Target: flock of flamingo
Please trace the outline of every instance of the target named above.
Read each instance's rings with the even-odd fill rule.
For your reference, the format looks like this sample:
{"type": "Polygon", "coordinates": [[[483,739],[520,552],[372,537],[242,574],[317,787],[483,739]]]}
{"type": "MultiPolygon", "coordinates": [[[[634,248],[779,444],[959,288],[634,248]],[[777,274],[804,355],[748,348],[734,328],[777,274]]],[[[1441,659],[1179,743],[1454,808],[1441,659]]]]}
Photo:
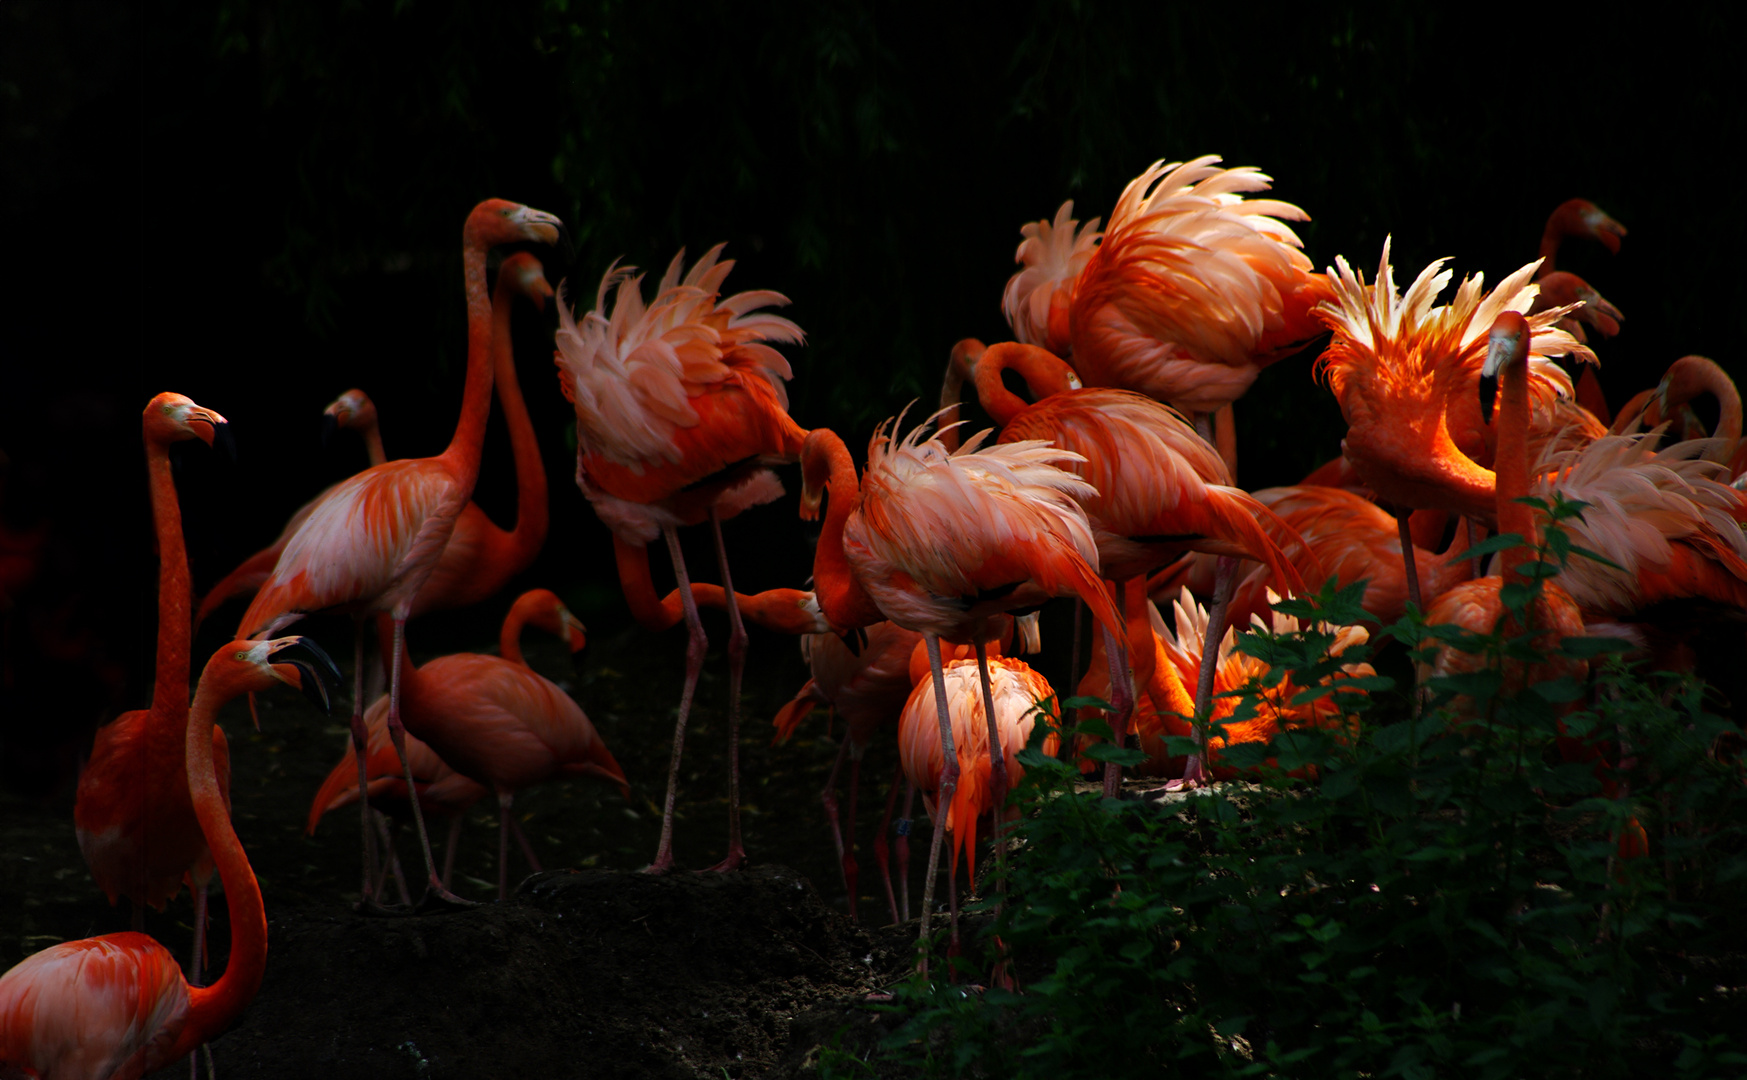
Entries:
{"type": "MultiPolygon", "coordinates": [[[[728,618],[729,817],[723,872],[743,864],[738,788],[739,701],[749,621],[800,638],[813,677],[775,719],[782,739],[821,704],[844,714],[847,730],[824,794],[853,914],[857,887],[854,810],[863,750],[894,728],[902,760],[873,843],[893,921],[910,917],[904,841],[915,790],[935,820],[919,923],[926,939],[945,834],[955,943],[958,860],[975,867],[978,819],[987,814],[1000,859],[1005,797],[1050,684],[1013,652],[1036,651],[1036,609],[1053,597],[1076,596],[1098,624],[1079,692],[1105,699],[1111,733],[1147,752],[1132,773],[1188,788],[1232,776],[1220,751],[1294,726],[1350,726],[1330,700],[1294,706],[1291,676],[1257,720],[1208,727],[1260,668],[1233,646],[1237,629],[1295,626],[1270,605],[1327,579],[1360,582],[1373,629],[1422,603],[1429,619],[1489,632],[1504,615],[1498,590],[1521,576],[1526,547],[1504,552],[1495,575],[1480,578],[1465,551],[1489,530],[1535,537],[1536,517],[1519,496],[1559,494],[1589,503],[1572,539],[1610,562],[1573,561],[1548,586],[1530,615],[1538,632],[1619,634],[1651,654],[1658,641],[1634,621],[1650,604],[1687,595],[1747,608],[1740,399],[1712,361],[1686,356],[1613,419],[1595,380],[1589,336],[1616,334],[1622,313],[1553,261],[1564,239],[1588,236],[1617,252],[1626,230],[1588,202],[1568,201],[1549,218],[1539,257],[1488,291],[1477,273],[1438,303],[1453,274],[1438,260],[1399,291],[1386,244],[1373,281],[1341,259],[1319,274],[1292,229],[1302,210],[1266,196],[1270,177],[1208,157],[1150,167],[1126,187],[1103,228],[1071,213],[1026,225],[1002,302],[1014,341],[953,347],[932,424],[890,419],[873,430],[862,471],[836,432],[802,428],[787,413],[788,362],[774,346],[803,344],[776,291],[727,292],[720,244],[689,266],[676,255],[648,297],[633,267],[609,267],[588,310],[560,294],[554,362],[577,421],[576,483],[610,531],[628,607],[646,629],[689,626],[659,846],[648,872],[674,871],[672,825],[687,719],[708,648],[699,607],[724,608],[728,618]],[[1327,338],[1317,366],[1350,427],[1339,454],[1299,485],[1251,492],[1238,488],[1232,408],[1262,369],[1327,338]],[[723,521],[781,495],[775,466],[801,465],[801,517],[822,520],[810,587],[736,594],[722,542],[723,521]],[[691,582],[676,530],[707,522],[715,537],[720,585],[691,582]],[[999,430],[962,438],[956,416],[967,383],[999,430]],[[663,540],[679,587],[657,598],[646,548],[663,540]],[[843,759],[851,761],[848,829],[839,829],[834,791],[843,759]],[[1707,392],[1721,402],[1716,435],[1705,432],[1689,403],[1707,392]],[[895,838],[900,889],[893,890],[887,844],[901,780],[907,791],[895,838]],[[1197,738],[1195,753],[1173,757],[1166,736],[1197,738]]],[[[446,887],[461,812],[489,793],[500,801],[499,896],[507,895],[510,833],[539,867],[509,808],[517,790],[563,776],[592,775],[625,789],[628,779],[575,700],[522,662],[518,635],[529,622],[581,649],[585,631],[550,591],[527,592],[511,607],[497,656],[458,653],[414,667],[404,644],[410,617],[491,598],[531,563],[547,534],[546,482],[509,346],[511,305],[553,296],[538,260],[524,250],[504,258],[488,291],[488,253],[498,245],[555,243],[562,227],[551,214],[493,199],[474,208],[462,230],[469,347],[459,422],[447,450],[433,458],[387,459],[368,397],[351,390],[327,410],[332,423],[363,432],[373,464],[299,508],[278,539],[194,603],[167,447],[180,439],[227,440],[225,417],[173,392],[152,398],[142,422],[160,560],[157,677],[152,704],[101,729],[79,786],[74,824],[94,879],[110,898],[160,908],[189,885],[197,927],[186,979],[167,948],[137,930],[53,946],[0,976],[0,1075],[136,1078],[223,1032],[259,988],[267,952],[264,902],[228,816],[229,759],[215,713],[228,699],[289,683],[326,705],[339,671],[305,639],[273,636],[311,611],[355,614],[351,750],[315,796],[308,825],[351,801],[360,804],[363,908],[394,913],[468,906],[446,887]],[[471,501],[494,386],[509,425],[519,491],[515,529],[500,529],[471,501]],[[189,698],[191,625],[246,597],[235,640],[214,653],[189,698]],[[219,874],[233,937],[223,976],[202,987],[206,889],[219,874]],[[413,904],[385,819],[412,819],[424,857],[424,898],[413,904]],[[366,709],[365,624],[373,615],[389,689],[366,709]],[[439,873],[424,819],[450,821],[450,855],[439,873]]],[[[1363,625],[1337,629],[1336,651],[1367,637],[1363,625]]],[[[1447,671],[1475,660],[1448,651],[1429,667],[1447,671]]],[[[1105,764],[1104,792],[1118,794],[1122,769],[1105,764]]]]}

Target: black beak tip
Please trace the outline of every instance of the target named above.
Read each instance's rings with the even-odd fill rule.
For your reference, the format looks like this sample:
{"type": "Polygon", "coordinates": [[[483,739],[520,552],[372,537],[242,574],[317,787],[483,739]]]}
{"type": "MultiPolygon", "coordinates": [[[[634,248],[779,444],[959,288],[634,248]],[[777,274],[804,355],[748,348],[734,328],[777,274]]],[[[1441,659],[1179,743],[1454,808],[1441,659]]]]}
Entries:
{"type": "Polygon", "coordinates": [[[1479,382],[1479,389],[1480,403],[1483,421],[1488,424],[1492,423],[1498,382],[1497,375],[1481,375],[1479,382]]]}
{"type": "Polygon", "coordinates": [[[309,659],[295,658],[286,660],[302,673],[303,693],[325,713],[331,712],[333,698],[341,683],[342,677],[337,665],[311,638],[299,638],[276,651],[270,659],[275,659],[280,655],[293,649],[297,649],[306,654],[309,659]]]}
{"type": "Polygon", "coordinates": [[[560,258],[561,265],[570,265],[575,259],[575,249],[570,232],[567,226],[560,221],[557,228],[558,233],[557,248],[560,258]]]}
{"type": "Polygon", "coordinates": [[[213,425],[214,431],[213,447],[222,452],[231,464],[235,464],[238,459],[236,442],[229,423],[221,422],[213,425]]]}

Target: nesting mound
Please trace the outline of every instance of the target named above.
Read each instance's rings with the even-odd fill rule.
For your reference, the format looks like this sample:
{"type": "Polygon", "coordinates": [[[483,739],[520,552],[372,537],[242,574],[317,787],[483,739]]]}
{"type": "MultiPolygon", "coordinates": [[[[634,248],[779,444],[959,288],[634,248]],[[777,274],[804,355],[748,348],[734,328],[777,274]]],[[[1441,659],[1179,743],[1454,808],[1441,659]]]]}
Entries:
{"type": "Polygon", "coordinates": [[[671,1078],[758,1076],[784,1052],[795,1015],[827,1001],[866,992],[900,978],[909,960],[904,933],[871,935],[824,906],[805,878],[782,866],[762,866],[734,874],[678,873],[662,877],[608,870],[545,873],[526,880],[510,903],[422,917],[374,918],[335,912],[278,914],[270,925],[270,957],[262,992],[236,1027],[212,1045],[219,1073],[228,1078],[446,1078],[508,1076],[671,1078]]]}

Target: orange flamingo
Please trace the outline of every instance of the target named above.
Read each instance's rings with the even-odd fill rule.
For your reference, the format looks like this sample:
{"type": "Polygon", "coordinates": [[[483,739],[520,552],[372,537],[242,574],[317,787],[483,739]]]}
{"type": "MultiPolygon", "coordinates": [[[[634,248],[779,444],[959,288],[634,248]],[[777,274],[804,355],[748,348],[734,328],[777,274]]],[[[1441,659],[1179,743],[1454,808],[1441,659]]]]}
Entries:
{"type": "Polygon", "coordinates": [[[1081,226],[1072,216],[1073,200],[1063,202],[1052,224],[1048,219],[1027,223],[1021,229],[1023,239],[1014,257],[1023,267],[1010,278],[1003,294],[1002,309],[1017,341],[1042,347],[1060,358],[1069,356],[1072,344],[1070,312],[1079,276],[1092,256],[1101,237],[1098,217],[1081,226]]]}
{"type": "MultiPolygon", "coordinates": [[[[910,668],[912,653],[921,642],[921,635],[885,620],[869,626],[858,651],[853,651],[835,634],[828,631],[802,637],[801,646],[812,676],[776,715],[774,742],[785,742],[817,705],[842,714],[847,729],[820,797],[829,822],[848,897],[850,919],[858,919],[858,866],[855,856],[855,811],[858,801],[860,768],[865,751],[881,728],[894,724],[911,688],[910,668]],[[848,842],[839,823],[835,784],[845,756],[851,759],[848,842]]],[[[876,857],[894,923],[900,921],[897,900],[891,882],[885,836],[886,823],[883,819],[875,840],[876,857]]],[[[908,907],[906,841],[899,860],[904,886],[904,908],[908,907]]],[[[887,819],[892,809],[892,799],[888,799],[887,819]]]]}
{"type": "Polygon", "coordinates": [[[1588,237],[1601,243],[1613,254],[1617,254],[1627,231],[1625,227],[1610,217],[1592,202],[1574,197],[1556,207],[1545,223],[1539,251],[1541,262],[1535,278],[1544,277],[1555,273],[1557,256],[1565,239],[1577,237],[1588,237]]]}
{"type": "MultiPolygon", "coordinates": [[[[686,617],[681,592],[676,588],[657,600],[650,570],[647,547],[626,542],[615,534],[614,549],[622,590],[635,620],[647,631],[658,633],[676,625],[686,617]]],[[[780,587],[750,595],[735,592],[735,603],[744,621],[778,633],[801,635],[829,632],[830,628],[820,611],[813,592],[780,587]]],[[[695,607],[727,610],[726,592],[719,585],[691,582],[690,591],[695,607]]]]}
{"type": "Polygon", "coordinates": [[[650,872],[672,869],[672,823],[685,730],[707,643],[675,532],[677,526],[710,521],[715,538],[725,606],[729,619],[729,839],[727,856],[713,870],[733,870],[745,860],[739,825],[738,750],[739,696],[747,641],[720,534],[720,521],[780,496],[781,488],[766,462],[795,460],[806,433],[788,415],[784,382],[793,374],[786,360],[766,342],[800,343],[805,335],[793,322],[760,309],[788,301],[773,291],[751,291],[721,298],[721,285],[734,263],[719,260],[723,245],[716,245],[682,277],[683,251],[669,264],[652,302],[645,304],[634,268],[610,268],[600,284],[594,309],[577,318],[561,303],[555,356],[564,393],[576,408],[578,444],[577,483],[601,519],[627,544],[644,547],[659,534],[667,542],[689,631],[686,673],[675,729],[660,842],[650,872]],[[616,287],[616,298],[609,316],[606,297],[616,287]]]}
{"type": "Polygon", "coordinates": [[[254,997],[263,977],[267,948],[267,926],[261,891],[230,821],[212,735],[219,707],[242,693],[265,690],[282,683],[302,690],[326,711],[330,703],[326,679],[340,679],[330,660],[305,639],[285,638],[265,642],[237,641],[220,648],[204,668],[192,706],[181,720],[185,760],[184,778],[224,890],[233,938],[225,973],[208,988],[185,983],[170,952],[144,933],[124,932],[59,944],[27,958],[0,977],[0,1076],[136,1078],[174,1061],[225,1030],[254,997]],[[316,657],[316,662],[277,659],[298,644],[316,657]]]}
{"type": "Polygon", "coordinates": [[[524,788],[567,776],[594,776],[617,784],[628,799],[628,780],[581,708],[565,691],[527,667],[511,634],[517,616],[557,630],[564,637],[583,630],[552,592],[542,589],[523,594],[504,625],[505,655],[459,653],[438,657],[415,669],[406,654],[400,655],[403,720],[409,733],[421,738],[450,767],[496,793],[500,812],[499,899],[507,898],[508,837],[513,830],[535,872],[540,866],[511,811],[514,794],[524,788]]]}
{"type": "MultiPolygon", "coordinates": [[[[1189,549],[1263,561],[1284,590],[1301,591],[1306,577],[1320,582],[1323,570],[1316,556],[1276,514],[1230,483],[1230,473],[1217,453],[1171,408],[1140,394],[1109,388],[1077,388],[1065,363],[1040,348],[1017,343],[1000,343],[979,352],[975,341],[957,347],[942,398],[955,397],[960,367],[968,362],[984,409],[1003,428],[1000,443],[1043,439],[1084,459],[1070,467],[1097,491],[1083,503],[1097,544],[1102,574],[1119,582],[1137,579],[1189,549]],[[1040,400],[1029,407],[1002,384],[1003,370],[1018,371],[1040,400]],[[1294,566],[1280,548],[1290,543],[1302,566],[1294,566]]],[[[1223,623],[1236,562],[1226,562],[1222,589],[1215,592],[1216,621],[1223,623]]],[[[1146,683],[1150,650],[1132,641],[1137,682],[1146,683]]],[[[1211,666],[1197,681],[1197,706],[1204,712],[1212,674],[1211,666]]],[[[1113,795],[1120,777],[1114,764],[1106,773],[1107,790],[1113,795]]],[[[1123,591],[1141,603],[1141,581],[1123,591]]],[[[1191,780],[1198,780],[1198,758],[1190,762],[1191,780]]]]}
{"type": "MultiPolygon", "coordinates": [[[[901,765],[907,778],[922,794],[937,837],[950,831],[954,845],[949,861],[949,905],[951,924],[950,956],[958,951],[956,870],[961,853],[974,880],[977,821],[983,814],[991,815],[991,831],[999,845],[1000,822],[1014,812],[1005,807],[1006,785],[1002,773],[1016,781],[1025,774],[1016,754],[1026,746],[1040,710],[1053,716],[1055,693],[1048,681],[1022,661],[999,656],[957,661],[941,667],[937,638],[931,640],[932,679],[919,681],[904,706],[898,722],[901,765]],[[949,717],[950,728],[943,730],[937,718],[949,717]]],[[[1060,739],[1052,730],[1043,741],[1043,753],[1054,755],[1060,739]]]]}
{"type": "MultiPolygon", "coordinates": [[[[406,746],[422,812],[451,820],[442,877],[446,886],[450,879],[462,814],[489,791],[485,786],[451,768],[429,744],[409,733],[406,746]]],[[[585,628],[551,591],[537,588],[519,596],[502,622],[499,655],[509,662],[528,667],[520,648],[521,631],[530,624],[563,640],[574,656],[587,646],[585,628]]],[[[387,697],[381,697],[366,711],[365,722],[369,732],[368,774],[370,805],[399,821],[409,816],[407,788],[386,729],[387,697]]],[[[349,752],[331,771],[312,801],[305,831],[312,836],[322,815],[357,801],[357,791],[353,779],[354,763],[349,752]]]]}
{"type": "MultiPolygon", "coordinates": [[[[543,463],[519,384],[513,354],[511,313],[515,295],[524,296],[543,312],[546,299],[554,293],[536,256],[517,251],[500,264],[492,302],[494,385],[509,431],[518,487],[516,526],[510,530],[501,529],[471,500],[464,506],[437,565],[413,603],[411,614],[469,606],[491,597],[531,564],[543,545],[548,525],[547,485],[543,463]]],[[[285,546],[316,504],[333,490],[333,485],[297,511],[274,544],[250,557],[212,588],[201,602],[195,625],[228,599],[251,595],[266,581],[285,546]]],[[[326,408],[323,421],[338,429],[358,430],[364,439],[372,467],[387,461],[381,439],[376,406],[362,390],[352,389],[326,408]]]]}
{"type": "MultiPolygon", "coordinates": [[[[170,443],[192,439],[230,444],[230,431],[224,417],[177,393],[162,393],[145,407],[142,424],[159,559],[156,677],[150,709],[126,712],[97,732],[90,759],[80,777],[73,820],[80,847],[93,876],[113,904],[123,895],[134,903],[134,929],[142,929],[144,904],[161,911],[187,879],[195,904],[195,942],[190,970],[197,980],[202,969],[207,889],[214,866],[187,784],[182,738],[189,710],[190,580],[177,497],[169,457],[170,443]]],[[[221,729],[210,728],[220,796],[228,800],[229,751],[221,729]]]]}
{"type": "MultiPolygon", "coordinates": [[[[1580,324],[1587,323],[1609,338],[1617,334],[1623,315],[1580,277],[1556,269],[1557,256],[1566,238],[1587,237],[1598,241],[1613,254],[1617,254],[1627,229],[1586,199],[1570,199],[1556,207],[1545,224],[1539,250],[1541,264],[1534,277],[1544,292],[1528,314],[1536,314],[1550,306],[1581,302],[1585,305],[1557,323],[1581,342],[1586,338],[1580,324]]],[[[1576,376],[1575,400],[1606,425],[1610,419],[1606,398],[1593,367],[1585,366],[1576,376]]]]}
{"type": "MultiPolygon", "coordinates": [[[[1386,239],[1375,284],[1369,286],[1340,257],[1328,275],[1336,297],[1316,310],[1335,335],[1317,364],[1338,399],[1349,428],[1342,450],[1357,475],[1384,503],[1397,508],[1404,558],[1413,554],[1405,508],[1436,508],[1490,521],[1496,505],[1490,448],[1494,435],[1479,415],[1477,390],[1488,328],[1501,312],[1527,309],[1537,292],[1529,280],[1537,264],[1527,264],[1486,294],[1480,274],[1463,280],[1450,304],[1434,306],[1433,302],[1452,277],[1440,258],[1420,273],[1403,297],[1396,289],[1386,239]]],[[[1565,353],[1593,364],[1594,353],[1554,325],[1568,310],[1555,308],[1527,317],[1531,329],[1530,384],[1539,416],[1551,419],[1560,401],[1570,404],[1570,379],[1546,357],[1565,353]]],[[[1417,571],[1411,564],[1406,569],[1410,602],[1421,604],[1417,571]]],[[[1591,417],[1596,429],[1581,437],[1596,437],[1606,431],[1591,417]]],[[[1542,432],[1563,430],[1545,422],[1542,432]]]]}
{"type": "MultiPolygon", "coordinates": [[[[974,644],[988,697],[985,642],[994,636],[994,616],[1033,607],[1052,596],[1075,594],[1085,601],[1113,643],[1122,632],[1120,612],[1096,569],[1097,550],[1080,500],[1094,496],[1092,487],[1055,464],[1079,461],[1079,455],[1032,441],[978,448],[986,432],[952,453],[937,439],[924,439],[921,425],[901,440],[894,439],[895,418],[879,426],[870,443],[867,469],[859,485],[846,447],[835,433],[822,429],[810,433],[802,450],[802,517],[814,519],[827,489],[832,502],[814,558],[815,588],[823,613],[838,631],[873,624],[883,615],[899,625],[923,633],[932,664],[945,769],[940,780],[940,800],[950,805],[958,771],[940,663],[940,638],[974,644]]],[[[935,829],[924,892],[921,938],[925,942],[942,833],[935,829]]],[[[1126,671],[1111,672],[1117,716],[1125,719],[1133,699],[1126,671]]],[[[997,755],[991,760],[993,797],[999,805],[1008,790],[1005,764],[997,755]]],[[[1120,657],[1119,647],[1111,643],[1108,656],[1120,657]]],[[[987,747],[1000,745],[991,731],[987,747]]],[[[993,704],[984,713],[993,724],[993,704]]]]}
{"type": "MultiPolygon", "coordinates": [[[[400,718],[399,657],[404,647],[404,626],[418,594],[436,566],[476,482],[493,381],[491,304],[486,290],[486,254],[492,246],[523,241],[556,242],[562,224],[550,214],[494,198],[475,206],[464,227],[464,277],[468,309],[467,377],[460,418],[449,447],[440,456],[384,462],[353,476],[323,497],[290,541],[241,621],[241,632],[251,637],[271,633],[314,610],[337,609],[358,613],[389,612],[393,621],[389,734],[404,762],[404,728],[400,718]]],[[[356,671],[352,731],[358,767],[364,859],[362,904],[373,905],[374,839],[367,802],[367,733],[362,717],[363,642],[360,632],[355,647],[356,671]]],[[[427,895],[449,903],[462,902],[440,884],[416,799],[412,805],[427,870],[427,895]]]]}

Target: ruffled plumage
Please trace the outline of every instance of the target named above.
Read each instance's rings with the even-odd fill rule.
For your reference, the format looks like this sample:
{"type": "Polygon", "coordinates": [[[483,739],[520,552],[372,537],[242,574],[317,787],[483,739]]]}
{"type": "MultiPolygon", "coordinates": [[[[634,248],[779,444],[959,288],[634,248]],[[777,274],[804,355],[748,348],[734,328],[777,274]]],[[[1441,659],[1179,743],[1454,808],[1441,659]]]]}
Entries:
{"type": "Polygon", "coordinates": [[[1047,219],[1026,223],[1021,229],[1023,239],[1014,257],[1024,267],[1011,276],[1003,293],[1002,309],[1016,340],[1045,348],[1058,356],[1066,357],[1071,349],[1070,310],[1079,277],[1101,237],[1098,217],[1080,225],[1072,216],[1073,200],[1066,200],[1058,210],[1053,223],[1047,219]]]}
{"type": "Polygon", "coordinates": [[[782,409],[788,406],[784,382],[793,376],[788,362],[766,342],[803,343],[804,333],[792,321],[760,309],[789,302],[781,293],[758,289],[720,298],[720,288],[734,261],[718,261],[724,245],[717,244],[681,277],[683,251],[669,264],[652,301],[645,303],[634,267],[612,267],[602,279],[594,308],[578,318],[561,302],[555,356],[564,393],[577,409],[579,443],[584,452],[635,470],[649,461],[678,462],[682,452],[675,444],[676,433],[701,422],[693,400],[710,388],[737,378],[764,379],[782,409]],[[607,293],[617,290],[609,316],[607,293]]]}

